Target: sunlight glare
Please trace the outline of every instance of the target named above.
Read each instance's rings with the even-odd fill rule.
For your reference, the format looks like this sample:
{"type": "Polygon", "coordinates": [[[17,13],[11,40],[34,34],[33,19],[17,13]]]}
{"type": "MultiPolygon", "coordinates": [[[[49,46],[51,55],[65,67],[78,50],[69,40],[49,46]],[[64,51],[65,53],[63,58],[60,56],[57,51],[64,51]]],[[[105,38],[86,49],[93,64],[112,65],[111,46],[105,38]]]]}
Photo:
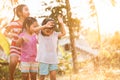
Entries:
{"type": "MultiPolygon", "coordinates": [[[[112,34],[116,31],[120,31],[120,21],[119,23],[120,19],[120,14],[119,16],[120,12],[120,7],[113,7],[110,2],[111,1],[105,0],[93,0],[96,7],[97,14],[98,18],[98,21],[100,29],[100,33],[103,34],[109,34],[113,33],[112,34]]],[[[88,0],[83,1],[83,0],[76,1],[70,0],[71,4],[71,7],[73,8],[71,8],[73,15],[81,20],[82,20],[82,26],[85,28],[89,27],[93,29],[97,29],[97,24],[96,26],[97,22],[95,21],[96,23],[94,23],[94,19],[90,19],[88,18],[90,13],[89,14],[89,9],[88,0]]],[[[119,3],[118,5],[120,5],[119,3]]]]}

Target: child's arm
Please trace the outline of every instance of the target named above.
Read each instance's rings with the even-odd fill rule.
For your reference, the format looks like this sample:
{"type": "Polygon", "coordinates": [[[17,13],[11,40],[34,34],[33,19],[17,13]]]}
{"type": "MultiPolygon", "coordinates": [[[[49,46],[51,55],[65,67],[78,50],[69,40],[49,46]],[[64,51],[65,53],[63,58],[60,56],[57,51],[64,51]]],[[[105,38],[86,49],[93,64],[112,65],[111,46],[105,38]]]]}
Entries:
{"type": "Polygon", "coordinates": [[[22,45],[24,41],[23,37],[20,37],[16,42],[16,46],[21,47],[21,45],[22,45]]]}
{"type": "Polygon", "coordinates": [[[34,29],[35,32],[39,32],[41,30],[45,28],[47,28],[51,27],[50,23],[49,22],[47,23],[46,24],[42,26],[36,27],[34,29]]]}
{"type": "Polygon", "coordinates": [[[41,30],[45,28],[53,27],[54,26],[50,25],[52,23],[48,22],[45,24],[45,25],[33,28],[35,29],[33,30],[37,33],[41,30]]]}
{"type": "Polygon", "coordinates": [[[57,36],[60,38],[66,34],[65,27],[64,29],[64,24],[62,18],[61,14],[60,16],[59,14],[58,19],[60,25],[60,29],[61,33],[57,36]]]}
{"type": "Polygon", "coordinates": [[[44,25],[43,26],[35,27],[34,30],[36,32],[38,32],[47,26],[44,25]]]}
{"type": "Polygon", "coordinates": [[[14,37],[18,37],[18,34],[6,31],[5,30],[4,35],[9,38],[10,38],[10,39],[14,37]]]}
{"type": "Polygon", "coordinates": [[[12,32],[11,30],[13,30],[14,26],[18,26],[19,24],[16,22],[12,22],[10,23],[9,23],[4,32],[4,35],[9,38],[12,39],[10,38],[17,37],[19,35],[17,34],[12,32]]]}

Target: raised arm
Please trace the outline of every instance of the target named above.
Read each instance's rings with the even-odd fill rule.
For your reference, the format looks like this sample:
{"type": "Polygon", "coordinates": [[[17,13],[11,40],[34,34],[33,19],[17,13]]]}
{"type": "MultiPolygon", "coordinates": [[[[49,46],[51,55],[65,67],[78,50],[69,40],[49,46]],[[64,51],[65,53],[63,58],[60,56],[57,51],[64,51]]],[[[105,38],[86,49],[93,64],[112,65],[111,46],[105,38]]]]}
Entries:
{"type": "Polygon", "coordinates": [[[66,34],[65,28],[64,27],[64,23],[62,17],[62,15],[58,15],[58,21],[60,25],[60,31],[61,33],[57,36],[60,38],[66,34]]]}
{"type": "Polygon", "coordinates": [[[44,24],[43,26],[35,27],[34,30],[36,32],[38,32],[42,29],[46,27],[44,24]]]}
{"type": "Polygon", "coordinates": [[[38,33],[39,31],[45,28],[47,28],[51,27],[50,23],[49,22],[45,24],[45,25],[37,27],[34,28],[34,31],[38,33]]]}

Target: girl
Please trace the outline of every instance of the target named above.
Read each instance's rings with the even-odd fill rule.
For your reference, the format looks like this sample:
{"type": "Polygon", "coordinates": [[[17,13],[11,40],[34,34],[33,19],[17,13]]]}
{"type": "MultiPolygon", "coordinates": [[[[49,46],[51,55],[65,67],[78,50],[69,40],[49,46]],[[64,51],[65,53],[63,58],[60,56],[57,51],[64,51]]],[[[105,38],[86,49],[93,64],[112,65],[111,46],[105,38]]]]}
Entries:
{"type": "Polygon", "coordinates": [[[44,19],[42,23],[42,25],[46,25],[46,28],[44,28],[39,32],[38,36],[38,40],[40,48],[38,48],[38,52],[39,51],[37,55],[36,59],[40,64],[39,71],[40,69],[39,75],[40,73],[40,80],[44,80],[46,75],[48,75],[50,72],[50,80],[56,80],[56,70],[58,69],[57,64],[58,64],[57,53],[57,48],[58,38],[59,38],[65,35],[66,33],[64,27],[64,25],[61,15],[59,15],[58,18],[59,23],[61,27],[60,26],[60,31],[62,32],[56,32],[55,29],[55,21],[53,19],[49,18],[44,19]]]}
{"type": "Polygon", "coordinates": [[[17,46],[20,46],[21,48],[21,56],[20,61],[21,59],[21,63],[20,66],[21,64],[22,79],[23,80],[30,80],[28,79],[32,80],[36,80],[36,76],[38,69],[38,64],[35,60],[37,52],[37,41],[36,36],[34,32],[34,28],[38,26],[37,20],[35,18],[31,17],[27,17],[23,23],[23,32],[19,35],[19,39],[17,41],[17,46]]]}
{"type": "Polygon", "coordinates": [[[14,21],[14,17],[11,23],[9,23],[4,33],[6,36],[12,40],[10,48],[10,59],[9,66],[10,80],[14,80],[14,74],[16,66],[19,60],[20,54],[21,56],[20,48],[16,46],[16,41],[18,38],[18,34],[20,34],[20,32],[21,32],[24,19],[30,15],[28,7],[24,4],[22,4],[18,5],[15,9],[14,7],[14,16],[15,18],[15,13],[18,18],[19,19],[14,21]]]}

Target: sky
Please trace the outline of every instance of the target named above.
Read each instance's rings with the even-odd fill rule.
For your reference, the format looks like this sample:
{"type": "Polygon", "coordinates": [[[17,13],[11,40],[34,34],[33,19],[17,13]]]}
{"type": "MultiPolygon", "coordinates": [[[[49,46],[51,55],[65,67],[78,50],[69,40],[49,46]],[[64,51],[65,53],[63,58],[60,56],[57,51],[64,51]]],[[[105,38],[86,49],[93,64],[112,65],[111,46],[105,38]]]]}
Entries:
{"type": "MultiPolygon", "coordinates": [[[[101,35],[102,34],[109,34],[113,33],[112,34],[116,31],[119,31],[120,33],[120,4],[117,4],[117,5],[113,7],[111,3],[110,4],[110,0],[93,0],[96,7],[97,14],[98,16],[98,21],[101,35]]],[[[97,19],[94,19],[88,18],[89,14],[89,9],[88,11],[89,6],[88,4],[88,0],[79,0],[73,1],[75,0],[69,0],[71,1],[71,5],[73,8],[72,7],[72,11],[74,14],[78,14],[75,16],[79,18],[79,19],[83,19],[82,24],[83,24],[82,26],[86,28],[86,27],[90,27],[91,28],[96,29],[98,28],[96,24],[97,24],[96,21],[93,21],[97,19]]],[[[116,0],[117,3],[120,3],[120,0],[116,0]]]]}
{"type": "MultiPolygon", "coordinates": [[[[119,6],[115,6],[115,7],[111,5],[110,1],[108,0],[94,0],[94,2],[95,2],[98,14],[99,23],[100,27],[101,33],[114,33],[115,31],[119,31],[120,33],[120,3],[119,6]]],[[[116,0],[118,1],[120,0],[116,0]]]]}

